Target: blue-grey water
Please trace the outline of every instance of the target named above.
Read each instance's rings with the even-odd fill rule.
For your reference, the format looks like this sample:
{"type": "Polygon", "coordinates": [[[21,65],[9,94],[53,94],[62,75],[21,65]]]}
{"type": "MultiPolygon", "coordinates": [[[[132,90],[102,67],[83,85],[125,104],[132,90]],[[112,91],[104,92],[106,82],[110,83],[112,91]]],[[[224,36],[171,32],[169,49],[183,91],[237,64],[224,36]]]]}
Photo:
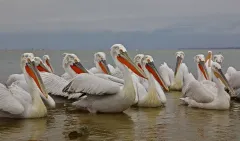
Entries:
{"type": "MultiPolygon", "coordinates": [[[[10,141],[15,140],[56,140],[60,141],[65,140],[70,140],[68,134],[84,126],[88,126],[89,134],[73,140],[153,140],[186,141],[198,141],[202,140],[206,141],[233,140],[240,141],[240,105],[237,103],[232,103],[231,109],[227,111],[215,111],[189,108],[180,104],[179,99],[182,93],[178,92],[167,93],[167,103],[165,108],[131,108],[127,110],[122,114],[97,114],[81,113],[71,106],[71,101],[64,100],[57,103],[57,109],[48,109],[48,117],[37,119],[24,119],[20,120],[16,119],[0,119],[0,140],[10,141]]],[[[63,52],[76,53],[85,67],[90,68],[94,66],[93,59],[93,54],[98,51],[104,51],[107,55],[107,62],[113,64],[111,57],[108,50],[91,50],[86,51],[78,50],[68,50],[64,51],[50,50],[40,50],[36,51],[28,50],[1,50],[0,53],[0,81],[4,84],[10,74],[21,73],[20,64],[20,55],[25,52],[32,52],[41,57],[45,54],[50,55],[52,64],[55,70],[56,74],[60,75],[64,73],[62,65],[63,52]]],[[[129,55],[133,58],[138,53],[142,53],[152,55],[157,66],[164,62],[168,63],[169,66],[174,69],[175,61],[176,60],[175,55],[176,50],[141,50],[136,51],[129,51],[129,55]]],[[[213,50],[213,53],[221,52],[224,57],[223,70],[225,71],[229,66],[233,66],[240,71],[240,55],[240,50],[213,50]]],[[[193,57],[197,54],[207,54],[207,50],[184,50],[185,54],[184,62],[188,65],[189,71],[196,75],[196,65],[193,60],[193,57]]]]}

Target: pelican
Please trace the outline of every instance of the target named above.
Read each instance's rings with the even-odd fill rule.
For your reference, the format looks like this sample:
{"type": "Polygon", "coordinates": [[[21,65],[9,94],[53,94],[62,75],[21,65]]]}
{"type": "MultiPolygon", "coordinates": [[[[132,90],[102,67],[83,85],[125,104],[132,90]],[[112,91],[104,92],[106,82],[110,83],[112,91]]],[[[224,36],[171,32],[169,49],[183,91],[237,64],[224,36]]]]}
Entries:
{"type": "Polygon", "coordinates": [[[23,72],[25,78],[29,87],[30,93],[28,93],[19,87],[17,86],[10,86],[8,90],[5,86],[1,84],[0,87],[0,98],[1,96],[0,103],[0,117],[17,118],[38,118],[43,117],[47,115],[47,110],[42,100],[41,99],[40,95],[43,95],[47,100],[48,96],[46,90],[39,73],[35,66],[34,61],[33,54],[31,53],[24,53],[21,57],[21,68],[23,72]]]}
{"type": "Polygon", "coordinates": [[[96,73],[102,73],[112,75],[110,74],[114,71],[114,67],[106,62],[106,56],[104,52],[98,52],[94,54],[94,62],[96,66],[96,67],[91,68],[89,71],[95,74],[96,73]]]}
{"type": "Polygon", "coordinates": [[[116,113],[125,111],[127,109],[135,102],[136,94],[130,70],[135,73],[139,76],[146,78],[145,73],[136,65],[134,63],[128,56],[126,48],[121,44],[114,44],[111,48],[111,55],[115,63],[119,68],[123,69],[124,79],[124,85],[120,86],[114,82],[97,77],[86,73],[82,73],[76,76],[62,91],[71,93],[78,92],[86,93],[86,97],[79,100],[73,103],[74,106],[83,110],[86,110],[92,113],[102,112],[103,113],[116,113]]]}
{"type": "Polygon", "coordinates": [[[50,58],[49,55],[44,55],[43,57],[43,61],[46,66],[47,66],[48,70],[50,70],[53,74],[54,72],[54,70],[50,62],[50,58]]]}
{"type": "Polygon", "coordinates": [[[205,59],[203,54],[199,54],[194,57],[194,61],[196,62],[197,66],[198,77],[198,81],[209,80],[209,74],[207,70],[206,64],[205,63],[205,59]]]}
{"type": "Polygon", "coordinates": [[[161,86],[167,89],[168,91],[168,87],[165,84],[162,78],[159,74],[154,64],[154,61],[151,55],[145,55],[142,59],[142,67],[144,71],[147,76],[148,80],[148,90],[147,94],[141,95],[139,95],[138,106],[143,107],[159,107],[165,104],[166,102],[166,97],[161,87],[161,86]]]}
{"type": "Polygon", "coordinates": [[[224,58],[222,54],[217,54],[213,56],[213,61],[219,63],[221,65],[224,59],[224,58]]]}
{"type": "Polygon", "coordinates": [[[206,58],[205,63],[207,69],[208,77],[209,75],[209,80],[212,80],[212,76],[210,75],[212,75],[211,70],[211,66],[213,61],[212,60],[212,51],[208,51],[208,54],[206,58]]]}
{"type": "MultiPolygon", "coordinates": [[[[51,72],[50,70],[46,70],[47,68],[45,64],[43,64],[41,58],[37,57],[34,57],[35,63],[36,67],[37,65],[38,70],[41,70],[40,73],[42,79],[45,86],[46,90],[48,93],[49,94],[57,96],[66,97],[69,99],[72,99],[79,98],[80,94],[72,94],[70,98],[67,93],[63,93],[62,90],[69,82],[66,80],[52,73],[51,72]],[[44,67],[41,67],[42,66],[44,67]]],[[[17,86],[18,85],[28,92],[29,92],[28,87],[28,86],[25,79],[24,79],[16,82],[17,86]]],[[[53,99],[50,97],[49,95],[50,99],[53,99]]]]}
{"type": "MultiPolygon", "coordinates": [[[[201,83],[201,82],[194,80],[189,84],[188,90],[187,90],[184,98],[179,98],[188,104],[190,108],[191,107],[194,107],[206,109],[210,109],[225,110],[229,109],[230,105],[230,97],[228,93],[226,92],[225,91],[220,81],[230,90],[233,95],[234,95],[234,91],[233,90],[230,86],[228,82],[222,72],[221,67],[218,63],[214,62],[212,64],[213,81],[217,84],[216,85],[215,87],[209,87],[209,85],[201,83]]],[[[211,81],[208,82],[212,83],[211,81]]]]}
{"type": "MultiPolygon", "coordinates": [[[[9,86],[14,82],[18,80],[22,80],[25,81],[25,77],[24,74],[13,74],[9,76],[7,81],[6,84],[8,86],[9,86]]],[[[40,65],[37,65],[37,67],[38,71],[43,72],[50,72],[50,71],[45,65],[42,61],[41,58],[37,57],[34,57],[35,62],[40,65]]]]}
{"type": "Polygon", "coordinates": [[[63,62],[62,64],[65,71],[65,72],[61,77],[65,78],[66,80],[70,80],[74,78],[77,74],[84,73],[89,73],[89,72],[86,68],[85,69],[82,65],[79,58],[78,59],[77,55],[69,53],[64,53],[63,56],[64,54],[63,62]]]}
{"type": "MultiPolygon", "coordinates": [[[[144,54],[138,54],[134,57],[133,61],[136,65],[144,71],[142,67],[142,60],[144,56],[144,54]]],[[[137,77],[139,82],[143,85],[146,90],[148,89],[148,81],[144,78],[136,76],[137,77]]],[[[135,75],[134,72],[133,75],[135,75]]]]}
{"type": "Polygon", "coordinates": [[[182,63],[183,60],[185,55],[183,51],[178,51],[177,53],[176,51],[176,56],[177,60],[174,74],[174,80],[171,86],[170,87],[171,90],[181,90],[183,85],[183,81],[184,75],[188,74],[188,69],[185,63],[182,63]]]}

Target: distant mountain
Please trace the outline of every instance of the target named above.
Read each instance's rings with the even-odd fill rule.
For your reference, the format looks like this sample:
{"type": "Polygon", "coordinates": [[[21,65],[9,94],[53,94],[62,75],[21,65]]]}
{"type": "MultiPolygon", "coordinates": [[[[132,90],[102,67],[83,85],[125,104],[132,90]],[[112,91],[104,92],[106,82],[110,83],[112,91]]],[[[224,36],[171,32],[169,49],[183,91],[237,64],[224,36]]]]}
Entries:
{"type": "Polygon", "coordinates": [[[124,44],[127,48],[132,49],[166,49],[189,48],[202,48],[206,47],[210,48],[231,46],[230,47],[236,46],[240,46],[240,34],[225,34],[190,33],[178,32],[171,30],[159,30],[152,32],[89,32],[59,32],[49,33],[45,32],[37,33],[0,33],[0,49],[32,49],[30,48],[39,49],[109,49],[110,46],[116,43],[120,43],[124,44]]]}

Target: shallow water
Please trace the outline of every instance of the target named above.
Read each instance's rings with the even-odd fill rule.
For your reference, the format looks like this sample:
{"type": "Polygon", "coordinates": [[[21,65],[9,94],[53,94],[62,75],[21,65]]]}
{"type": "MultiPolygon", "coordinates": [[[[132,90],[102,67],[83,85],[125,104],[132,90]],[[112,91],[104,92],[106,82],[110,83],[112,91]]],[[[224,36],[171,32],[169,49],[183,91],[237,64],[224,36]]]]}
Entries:
{"type": "MultiPolygon", "coordinates": [[[[60,141],[65,140],[71,140],[68,136],[70,132],[78,130],[84,126],[88,127],[89,133],[75,140],[160,140],[193,141],[203,140],[207,141],[220,140],[240,140],[240,104],[236,103],[232,103],[231,109],[227,111],[215,111],[189,108],[180,104],[179,98],[182,94],[178,92],[175,92],[167,94],[167,103],[165,108],[131,108],[120,114],[92,114],[80,112],[70,105],[71,101],[59,100],[56,99],[57,105],[57,109],[48,109],[48,117],[37,119],[25,119],[21,120],[13,119],[0,119],[0,140],[10,141],[15,140],[56,140],[60,141]]],[[[19,60],[21,53],[26,51],[0,51],[0,63],[2,67],[0,69],[1,75],[0,77],[2,82],[6,81],[8,75],[21,72],[19,65],[19,60]]],[[[173,69],[175,63],[174,50],[165,50],[163,51],[148,51],[147,54],[150,54],[154,57],[156,65],[158,65],[165,60],[173,69]]],[[[63,70],[61,66],[62,57],[61,54],[66,51],[33,51],[38,55],[49,54],[52,60],[53,65],[57,74],[62,74],[63,70]]],[[[240,70],[237,59],[240,52],[239,50],[222,50],[225,58],[224,65],[225,70],[230,64],[240,70]]],[[[84,65],[88,67],[93,66],[92,60],[94,51],[74,51],[82,61],[84,65]]],[[[185,60],[189,68],[189,70],[195,74],[195,66],[193,60],[193,56],[199,52],[206,53],[204,50],[187,50],[185,60]]],[[[130,56],[134,56],[136,53],[130,50],[130,56]]],[[[112,63],[111,59],[108,53],[108,62],[112,63]]]]}

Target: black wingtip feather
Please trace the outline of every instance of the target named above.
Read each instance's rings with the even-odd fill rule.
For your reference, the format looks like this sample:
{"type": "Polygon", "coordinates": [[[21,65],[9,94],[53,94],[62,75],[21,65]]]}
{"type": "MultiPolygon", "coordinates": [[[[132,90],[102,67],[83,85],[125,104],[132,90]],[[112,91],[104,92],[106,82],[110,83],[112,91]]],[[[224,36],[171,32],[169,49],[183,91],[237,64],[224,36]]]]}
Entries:
{"type": "Polygon", "coordinates": [[[62,90],[62,92],[69,93],[69,89],[72,83],[71,81],[69,84],[65,86],[62,90]]]}

